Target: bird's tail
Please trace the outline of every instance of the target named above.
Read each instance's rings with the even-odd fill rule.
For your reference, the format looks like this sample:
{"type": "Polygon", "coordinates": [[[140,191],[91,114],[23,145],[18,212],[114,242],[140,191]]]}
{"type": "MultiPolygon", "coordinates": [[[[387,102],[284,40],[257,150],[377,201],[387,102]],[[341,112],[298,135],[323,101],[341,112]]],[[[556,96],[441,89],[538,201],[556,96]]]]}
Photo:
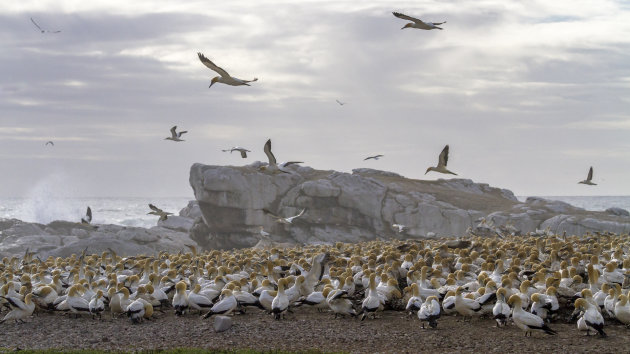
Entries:
{"type": "Polygon", "coordinates": [[[556,335],[558,333],[552,329],[545,324],[546,325],[543,325],[542,329],[544,330],[546,334],[552,335],[556,335]]]}

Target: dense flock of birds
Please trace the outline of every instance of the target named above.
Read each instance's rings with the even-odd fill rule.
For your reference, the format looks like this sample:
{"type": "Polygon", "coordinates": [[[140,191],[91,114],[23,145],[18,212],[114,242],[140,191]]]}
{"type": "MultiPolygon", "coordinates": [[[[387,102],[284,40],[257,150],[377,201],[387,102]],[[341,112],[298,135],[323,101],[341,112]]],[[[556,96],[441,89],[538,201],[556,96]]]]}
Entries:
{"type": "Polygon", "coordinates": [[[239,315],[249,308],[259,309],[281,321],[288,313],[310,307],[339,316],[378,319],[380,311],[402,311],[417,315],[422,326],[437,327],[441,317],[456,314],[469,318],[483,316],[494,318],[499,328],[511,321],[528,335],[537,330],[553,336],[553,321],[566,320],[576,321],[579,331],[605,336],[605,322],[620,322],[630,326],[630,304],[628,300],[630,265],[630,235],[598,234],[584,236],[530,236],[499,238],[471,237],[465,240],[409,240],[375,241],[353,244],[315,245],[291,248],[256,248],[198,253],[193,246],[185,253],[120,257],[112,250],[97,254],[41,259],[28,252],[22,257],[4,258],[0,266],[0,301],[7,312],[2,321],[23,321],[37,311],[78,317],[83,316],[101,317],[104,312],[114,318],[125,316],[135,323],[155,317],[160,312],[172,311],[179,316],[239,315]]]}

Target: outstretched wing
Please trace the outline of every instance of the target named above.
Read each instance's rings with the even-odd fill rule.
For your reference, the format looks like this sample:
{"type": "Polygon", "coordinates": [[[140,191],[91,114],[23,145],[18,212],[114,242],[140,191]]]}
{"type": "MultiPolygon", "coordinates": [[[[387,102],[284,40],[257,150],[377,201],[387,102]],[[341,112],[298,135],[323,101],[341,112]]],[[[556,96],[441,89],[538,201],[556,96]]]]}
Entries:
{"type": "Polygon", "coordinates": [[[338,100],[335,101],[340,105],[344,105],[346,103],[343,103],[338,100]]]}
{"type": "Polygon", "coordinates": [[[593,177],[593,167],[591,166],[589,170],[589,172],[587,178],[588,181],[591,181],[593,177]]]}
{"type": "Polygon", "coordinates": [[[271,141],[272,140],[268,139],[264,146],[264,151],[268,158],[270,166],[271,165],[275,165],[277,164],[276,159],[272,152],[271,151],[271,141]]]}
{"type": "Polygon", "coordinates": [[[449,145],[446,145],[442,151],[439,156],[438,165],[438,166],[442,166],[446,167],[447,166],[449,150],[449,145]]]}
{"type": "Polygon", "coordinates": [[[177,126],[173,126],[170,130],[171,133],[173,138],[176,138],[177,137],[177,133],[176,132],[177,126]]]}
{"type": "Polygon", "coordinates": [[[180,137],[184,134],[188,132],[186,131],[182,131],[178,133],[177,136],[178,137],[180,137]]]}
{"type": "Polygon", "coordinates": [[[207,67],[224,77],[230,77],[230,75],[223,69],[214,64],[212,61],[205,57],[202,53],[198,52],[198,56],[201,62],[207,67]]]}
{"type": "Polygon", "coordinates": [[[300,161],[288,161],[283,164],[284,167],[286,167],[293,164],[299,164],[304,162],[300,161]]]}
{"type": "Polygon", "coordinates": [[[273,213],[267,209],[262,209],[264,213],[269,215],[274,218],[279,219],[283,219],[283,218],[273,213]]]}
{"type": "Polygon", "coordinates": [[[32,17],[30,18],[32,22],[39,30],[43,32],[45,30],[42,30],[42,29],[35,21],[32,17]]]}
{"type": "Polygon", "coordinates": [[[89,222],[91,222],[92,218],[92,212],[90,207],[88,205],[86,213],[86,220],[89,222]]]}
{"type": "Polygon", "coordinates": [[[396,12],[392,12],[394,16],[399,18],[411,21],[418,23],[423,23],[423,21],[419,19],[400,13],[396,12]]]}
{"type": "Polygon", "coordinates": [[[152,204],[149,204],[149,208],[154,211],[159,213],[163,211],[161,209],[157,207],[152,204]]]}

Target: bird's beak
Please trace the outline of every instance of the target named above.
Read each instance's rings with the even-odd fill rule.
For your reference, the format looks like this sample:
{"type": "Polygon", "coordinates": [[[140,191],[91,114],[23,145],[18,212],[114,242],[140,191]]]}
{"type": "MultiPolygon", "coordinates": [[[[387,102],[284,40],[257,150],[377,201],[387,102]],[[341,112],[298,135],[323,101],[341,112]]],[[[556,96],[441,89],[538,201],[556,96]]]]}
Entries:
{"type": "Polygon", "coordinates": [[[401,28],[401,30],[405,29],[407,26],[405,26],[401,28]]]}

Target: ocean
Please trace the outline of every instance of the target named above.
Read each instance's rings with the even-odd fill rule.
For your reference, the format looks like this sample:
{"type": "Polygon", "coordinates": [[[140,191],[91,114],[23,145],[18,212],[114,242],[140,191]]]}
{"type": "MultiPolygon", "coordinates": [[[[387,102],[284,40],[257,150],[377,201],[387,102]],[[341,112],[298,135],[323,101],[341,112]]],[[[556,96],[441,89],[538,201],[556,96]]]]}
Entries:
{"type": "MultiPolygon", "coordinates": [[[[93,214],[93,223],[102,224],[113,224],[149,228],[157,225],[157,216],[146,214],[150,211],[147,204],[151,203],[166,211],[173,212],[176,216],[188,203],[193,197],[150,198],[142,197],[104,198],[8,198],[0,199],[0,218],[13,218],[28,222],[36,222],[45,224],[55,220],[79,221],[85,214],[87,206],[91,207],[93,214]]],[[[559,200],[587,210],[602,211],[611,207],[619,207],[630,211],[630,196],[543,196],[543,198],[559,200]]],[[[519,201],[524,201],[528,196],[518,196],[519,201]]]]}

